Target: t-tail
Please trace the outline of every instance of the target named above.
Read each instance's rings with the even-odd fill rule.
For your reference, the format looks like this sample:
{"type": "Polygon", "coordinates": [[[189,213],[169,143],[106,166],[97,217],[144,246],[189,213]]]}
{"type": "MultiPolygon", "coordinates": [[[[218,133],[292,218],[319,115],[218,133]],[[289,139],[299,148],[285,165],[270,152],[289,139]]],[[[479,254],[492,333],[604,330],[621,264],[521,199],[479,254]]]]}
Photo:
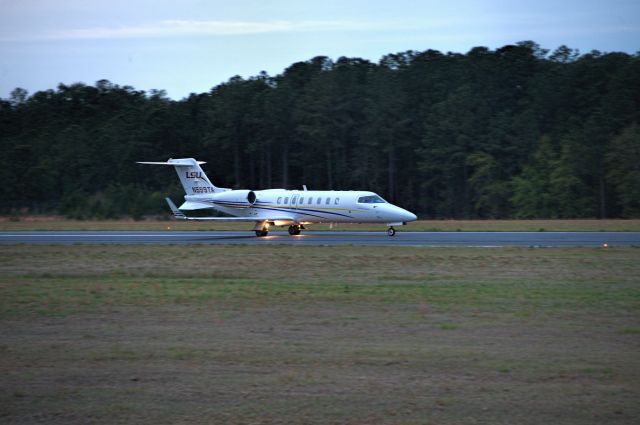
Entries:
{"type": "Polygon", "coordinates": [[[194,195],[221,192],[226,190],[217,187],[212,184],[200,166],[206,162],[198,161],[192,158],[181,158],[179,159],[170,159],[166,162],[138,162],[139,164],[156,165],[165,165],[174,166],[187,195],[194,195]]]}

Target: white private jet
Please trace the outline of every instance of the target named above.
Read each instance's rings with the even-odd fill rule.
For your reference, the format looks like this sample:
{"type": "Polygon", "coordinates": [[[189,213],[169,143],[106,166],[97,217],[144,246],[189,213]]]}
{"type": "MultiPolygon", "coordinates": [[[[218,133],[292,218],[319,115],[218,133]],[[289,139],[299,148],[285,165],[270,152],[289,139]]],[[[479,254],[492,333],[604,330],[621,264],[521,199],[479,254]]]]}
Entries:
{"type": "Polygon", "coordinates": [[[395,205],[390,204],[373,192],[361,191],[319,191],[307,190],[305,185],[302,190],[269,189],[265,190],[236,190],[214,187],[199,165],[206,163],[190,158],[170,159],[166,162],[137,162],[141,164],[174,166],[186,193],[185,201],[178,209],[168,197],[166,200],[175,218],[183,220],[202,220],[232,222],[255,222],[254,230],[257,237],[267,236],[270,226],[288,226],[289,235],[299,235],[305,225],[316,223],[386,223],[388,227],[387,233],[390,237],[395,235],[395,227],[417,219],[416,215],[395,205]],[[230,215],[233,217],[187,217],[181,210],[200,210],[213,209],[230,215]]]}

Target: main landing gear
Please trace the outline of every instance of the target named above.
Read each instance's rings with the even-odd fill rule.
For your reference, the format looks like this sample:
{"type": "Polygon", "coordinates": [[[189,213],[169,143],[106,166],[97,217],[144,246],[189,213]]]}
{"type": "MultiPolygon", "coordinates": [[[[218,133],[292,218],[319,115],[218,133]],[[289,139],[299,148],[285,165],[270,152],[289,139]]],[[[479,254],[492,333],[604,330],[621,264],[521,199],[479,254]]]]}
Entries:
{"type": "Polygon", "coordinates": [[[290,227],[289,225],[288,231],[290,235],[299,235],[301,232],[301,226],[299,225],[291,225],[290,227]]]}
{"type": "Polygon", "coordinates": [[[387,235],[391,237],[395,235],[396,233],[396,231],[392,225],[391,227],[389,227],[387,231],[387,235]]]}
{"type": "MultiPolygon", "coordinates": [[[[288,231],[290,235],[299,235],[301,232],[301,230],[305,229],[304,226],[300,225],[293,225],[289,226],[288,231]]],[[[268,235],[268,226],[265,226],[261,228],[254,228],[255,233],[257,237],[264,237],[268,235]]]]}

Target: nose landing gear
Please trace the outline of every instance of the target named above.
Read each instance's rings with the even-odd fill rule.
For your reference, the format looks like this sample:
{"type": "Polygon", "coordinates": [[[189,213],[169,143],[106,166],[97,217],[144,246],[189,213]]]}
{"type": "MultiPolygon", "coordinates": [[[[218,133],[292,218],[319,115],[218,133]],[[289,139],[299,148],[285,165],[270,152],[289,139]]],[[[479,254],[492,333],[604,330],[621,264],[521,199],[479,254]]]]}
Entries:
{"type": "Polygon", "coordinates": [[[396,233],[396,231],[393,226],[390,226],[387,231],[387,235],[391,237],[395,235],[396,233]]]}

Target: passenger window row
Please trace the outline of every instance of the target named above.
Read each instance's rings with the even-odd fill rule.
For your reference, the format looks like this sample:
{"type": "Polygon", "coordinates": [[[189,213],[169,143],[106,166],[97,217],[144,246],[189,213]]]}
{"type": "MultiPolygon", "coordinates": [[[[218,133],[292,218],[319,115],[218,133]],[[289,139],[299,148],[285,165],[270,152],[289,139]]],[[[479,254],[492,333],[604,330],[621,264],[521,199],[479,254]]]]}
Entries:
{"type": "MultiPolygon", "coordinates": [[[[277,205],[289,205],[289,197],[277,197],[277,205]]],[[[302,196],[297,199],[297,203],[293,198],[291,201],[291,205],[294,205],[294,201],[298,205],[304,205],[305,197],[302,196]]],[[[332,198],[327,196],[325,200],[325,205],[330,205],[332,198]]],[[[314,198],[312,197],[308,197],[307,202],[308,205],[312,205],[314,198]]],[[[321,206],[322,202],[322,197],[317,197],[316,204],[321,206]]],[[[334,205],[339,205],[340,199],[336,197],[333,200],[334,205]]]]}

